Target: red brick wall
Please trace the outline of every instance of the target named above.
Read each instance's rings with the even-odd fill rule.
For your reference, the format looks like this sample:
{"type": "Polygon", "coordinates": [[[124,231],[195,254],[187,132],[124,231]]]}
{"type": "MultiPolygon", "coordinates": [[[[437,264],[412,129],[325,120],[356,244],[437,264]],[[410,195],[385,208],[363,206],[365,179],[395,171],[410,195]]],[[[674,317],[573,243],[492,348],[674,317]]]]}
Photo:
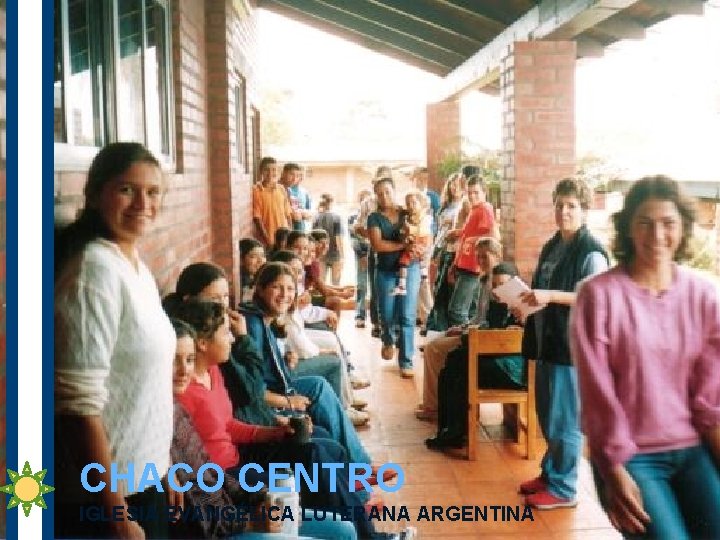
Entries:
{"type": "Polygon", "coordinates": [[[448,155],[460,155],[461,147],[460,102],[456,100],[427,104],[426,112],[427,116],[426,126],[427,146],[427,162],[430,175],[428,186],[438,192],[441,192],[445,178],[441,178],[437,173],[437,165],[448,155]]]}
{"type": "MultiPolygon", "coordinates": [[[[249,104],[253,90],[250,58],[254,58],[255,25],[253,11],[240,18],[229,0],[174,0],[171,4],[172,30],[172,63],[175,124],[175,165],[166,175],[168,188],[156,229],[141,245],[143,255],[163,292],[173,291],[177,276],[184,266],[194,261],[213,260],[222,265],[231,277],[237,275],[237,240],[250,229],[250,176],[240,170],[236,157],[233,82],[237,70],[246,77],[249,104]],[[232,37],[232,46],[225,45],[227,37],[232,37]]],[[[85,179],[85,170],[55,172],[56,215],[64,219],[72,218],[83,203],[82,190],[85,179]]]]}
{"type": "Polygon", "coordinates": [[[503,153],[504,175],[502,183],[502,224],[505,258],[515,261],[523,277],[528,280],[535,267],[541,247],[556,229],[551,194],[557,181],[575,172],[574,82],[576,49],[574,42],[531,41],[514,43],[502,63],[501,80],[501,94],[503,106],[503,153]]]}
{"type": "MultiPolygon", "coordinates": [[[[253,12],[244,10],[241,2],[217,0],[206,3],[207,54],[208,70],[208,98],[211,103],[208,118],[210,149],[209,162],[211,195],[213,243],[212,248],[214,261],[222,266],[231,277],[238,275],[239,257],[237,246],[239,239],[252,234],[252,219],[250,209],[253,162],[253,153],[250,142],[252,135],[250,107],[254,96],[256,20],[253,12]],[[247,165],[239,163],[238,154],[240,150],[237,146],[236,95],[235,89],[241,80],[245,80],[246,90],[245,139],[246,153],[250,161],[247,165]]],[[[232,288],[237,297],[239,284],[232,280],[232,288]]]]}

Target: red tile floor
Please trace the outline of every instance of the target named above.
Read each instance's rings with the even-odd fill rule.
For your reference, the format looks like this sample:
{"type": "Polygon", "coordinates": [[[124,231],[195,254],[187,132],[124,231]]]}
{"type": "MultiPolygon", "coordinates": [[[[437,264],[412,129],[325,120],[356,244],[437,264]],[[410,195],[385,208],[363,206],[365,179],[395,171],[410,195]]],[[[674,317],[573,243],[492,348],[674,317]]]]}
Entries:
{"type": "Polygon", "coordinates": [[[482,439],[477,462],[469,462],[463,457],[455,457],[427,450],[422,441],[434,434],[435,424],[417,420],[412,414],[422,390],[422,359],[420,351],[415,356],[416,375],[414,380],[401,379],[395,363],[382,360],[380,356],[380,341],[370,337],[370,328],[355,329],[351,311],[341,317],[340,334],[359,370],[372,381],[372,385],[358,394],[370,402],[371,424],[359,432],[375,462],[395,462],[401,465],[406,476],[404,485],[395,493],[383,495],[386,505],[406,506],[412,522],[387,522],[379,524],[378,530],[395,531],[407,525],[417,526],[421,538],[484,539],[532,538],[536,540],[553,539],[613,539],[621,537],[611,527],[595,496],[589,466],[585,460],[581,463],[578,502],[577,508],[546,511],[533,511],[533,521],[493,521],[488,513],[488,521],[416,521],[420,506],[485,505],[521,505],[522,512],[523,498],[516,493],[518,484],[537,475],[539,460],[529,461],[523,457],[522,450],[511,440],[503,439],[500,407],[491,405],[481,410],[482,432],[476,435],[482,439]]]}

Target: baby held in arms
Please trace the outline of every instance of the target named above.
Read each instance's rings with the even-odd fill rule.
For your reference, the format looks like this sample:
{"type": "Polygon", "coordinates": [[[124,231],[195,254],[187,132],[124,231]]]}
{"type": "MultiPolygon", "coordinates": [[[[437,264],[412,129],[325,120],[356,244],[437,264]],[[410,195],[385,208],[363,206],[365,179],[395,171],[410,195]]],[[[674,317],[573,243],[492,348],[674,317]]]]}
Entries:
{"type": "Polygon", "coordinates": [[[398,263],[398,282],[391,295],[406,295],[406,288],[407,268],[414,256],[414,249],[416,245],[423,245],[431,239],[432,235],[431,229],[432,225],[431,219],[427,212],[428,204],[427,197],[417,190],[411,190],[405,197],[406,205],[400,239],[406,246],[400,256],[398,263]]]}

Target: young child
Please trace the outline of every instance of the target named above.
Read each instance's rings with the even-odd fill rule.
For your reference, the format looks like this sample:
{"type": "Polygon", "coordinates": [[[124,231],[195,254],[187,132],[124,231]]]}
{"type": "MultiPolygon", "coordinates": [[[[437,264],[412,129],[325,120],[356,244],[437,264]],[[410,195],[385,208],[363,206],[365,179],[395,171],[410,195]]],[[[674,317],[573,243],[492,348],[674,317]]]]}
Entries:
{"type": "Polygon", "coordinates": [[[391,295],[406,295],[406,288],[407,268],[413,258],[412,249],[416,244],[429,241],[432,236],[432,222],[431,218],[427,213],[428,202],[426,196],[416,190],[411,190],[405,197],[406,205],[404,222],[402,227],[401,240],[406,244],[406,248],[402,252],[398,264],[398,283],[391,295]]]}

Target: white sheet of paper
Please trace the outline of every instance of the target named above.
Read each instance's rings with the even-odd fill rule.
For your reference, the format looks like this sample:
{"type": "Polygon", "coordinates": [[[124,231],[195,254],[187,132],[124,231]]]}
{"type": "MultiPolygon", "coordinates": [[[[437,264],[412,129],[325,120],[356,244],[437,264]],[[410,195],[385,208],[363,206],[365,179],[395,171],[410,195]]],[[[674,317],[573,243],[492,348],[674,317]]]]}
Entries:
{"type": "Polygon", "coordinates": [[[501,301],[509,306],[509,308],[516,308],[522,313],[523,319],[532,314],[542,309],[541,306],[532,307],[520,300],[520,294],[530,290],[530,287],[522,281],[519,277],[515,276],[502,285],[492,290],[501,301]]]}

